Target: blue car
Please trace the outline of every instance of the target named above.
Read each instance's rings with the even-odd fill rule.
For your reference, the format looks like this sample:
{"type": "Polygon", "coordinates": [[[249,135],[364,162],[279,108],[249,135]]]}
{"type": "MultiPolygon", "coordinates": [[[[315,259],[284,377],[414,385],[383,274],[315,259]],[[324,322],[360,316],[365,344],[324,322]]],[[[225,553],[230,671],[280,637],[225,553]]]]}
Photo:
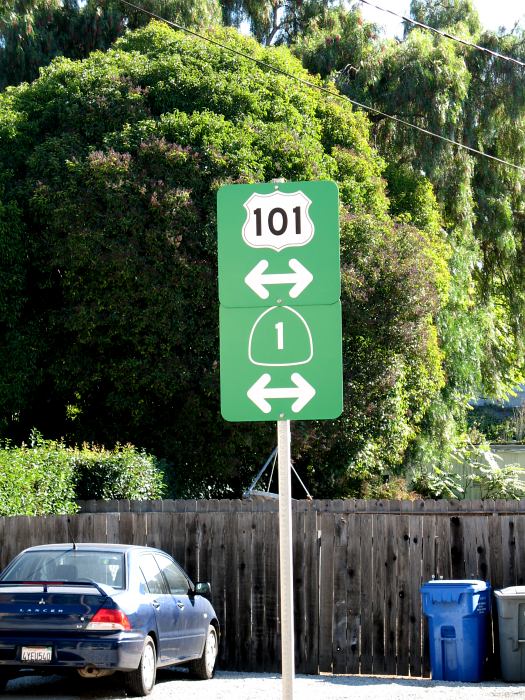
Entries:
{"type": "Polygon", "coordinates": [[[210,601],[210,586],[207,582],[194,584],[174,559],[161,550],[131,545],[77,543],[36,546],[22,551],[0,575],[0,688],[17,675],[32,673],[43,674],[74,670],[83,678],[92,678],[122,672],[128,691],[135,696],[147,696],[155,686],[156,668],[176,664],[188,666],[193,675],[201,679],[211,679],[214,673],[220,635],[218,619],[210,601]]]}

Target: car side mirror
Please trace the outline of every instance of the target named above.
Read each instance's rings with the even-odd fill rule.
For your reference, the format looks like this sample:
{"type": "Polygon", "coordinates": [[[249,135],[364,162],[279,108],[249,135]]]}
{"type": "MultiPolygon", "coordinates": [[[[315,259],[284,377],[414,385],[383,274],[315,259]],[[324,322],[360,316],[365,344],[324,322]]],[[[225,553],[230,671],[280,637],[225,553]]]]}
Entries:
{"type": "Polygon", "coordinates": [[[210,583],[206,582],[197,582],[195,585],[195,589],[194,591],[195,595],[200,595],[208,599],[212,598],[211,597],[211,587],[210,583]]]}

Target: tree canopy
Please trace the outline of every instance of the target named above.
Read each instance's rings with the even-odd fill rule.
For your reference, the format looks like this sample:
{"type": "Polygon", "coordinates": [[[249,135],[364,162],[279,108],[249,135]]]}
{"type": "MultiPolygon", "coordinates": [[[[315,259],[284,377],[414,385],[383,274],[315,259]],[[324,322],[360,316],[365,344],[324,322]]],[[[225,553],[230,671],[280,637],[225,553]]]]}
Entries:
{"type": "MultiPolygon", "coordinates": [[[[150,21],[150,15],[120,0],[6,0],[0,8],[0,88],[36,79],[40,67],[47,65],[58,55],[75,59],[84,58],[93,50],[105,50],[128,30],[143,26],[150,21]]],[[[341,6],[343,0],[141,0],[130,4],[190,29],[208,28],[221,23],[239,28],[248,24],[253,35],[264,45],[290,44],[315,18],[324,17],[331,8],[341,6]]]]}
{"type": "MultiPolygon", "coordinates": [[[[523,171],[482,158],[378,114],[371,113],[375,143],[389,165],[387,175],[389,192],[395,192],[400,169],[424,174],[433,185],[452,254],[448,262],[452,280],[447,302],[440,310],[437,321],[446,377],[445,387],[428,411],[416,454],[418,463],[428,460],[446,464],[448,447],[457,446],[465,426],[469,400],[482,394],[501,398],[524,378],[525,294],[523,256],[525,251],[523,181],[523,171]]],[[[344,94],[377,110],[514,164],[525,167],[525,95],[522,70],[518,66],[476,49],[406,23],[404,41],[385,40],[356,12],[336,11],[314,20],[292,48],[310,70],[335,83],[344,94]]],[[[525,54],[525,33],[517,27],[505,36],[483,30],[470,0],[413,0],[410,13],[417,21],[523,61],[525,54]]]]}
{"type": "MultiPolygon", "coordinates": [[[[226,425],[218,414],[215,194],[221,183],[262,181],[275,177],[337,180],[341,195],[344,330],[345,410],[340,421],[296,424],[294,454],[314,493],[328,496],[360,493],[365,480],[380,483],[386,473],[404,472],[410,465],[447,465],[464,439],[469,400],[479,394],[501,397],[525,377],[525,209],[523,171],[479,157],[385,117],[385,113],[524,168],[525,164],[525,92],[521,69],[512,63],[406,23],[403,41],[384,40],[378,28],[335,0],[147,0],[146,8],[186,26],[211,31],[210,37],[288,72],[327,85],[373,109],[368,115],[225,50],[155,24],[131,33],[150,19],[115,0],[7,0],[0,13],[0,87],[37,78],[39,69],[58,57],[33,84],[7,89],[0,96],[0,419],[4,435],[24,438],[34,425],[51,437],[111,443],[130,440],[173,462],[179,494],[235,493],[274,445],[271,427],[226,425]],[[225,24],[249,23],[257,42],[219,27],[220,13],[225,24]]],[[[507,34],[484,31],[470,0],[411,0],[412,18],[472,42],[525,61],[525,33],[518,26],[507,34]]]]}
{"type": "MultiPolygon", "coordinates": [[[[399,469],[445,379],[443,354],[439,346],[437,320],[450,295],[451,277],[446,263],[455,252],[443,236],[437,202],[428,181],[410,166],[390,168],[371,145],[368,119],[350,106],[219,47],[153,23],[122,38],[107,53],[95,52],[83,61],[57,59],[33,82],[0,93],[0,240],[1,262],[0,327],[4,341],[0,347],[0,412],[5,436],[24,437],[34,425],[47,436],[108,444],[131,441],[170,461],[177,495],[238,495],[275,444],[274,427],[268,424],[227,424],[219,415],[218,319],[215,198],[220,184],[286,179],[335,179],[340,187],[343,309],[344,413],[338,420],[294,424],[294,460],[315,496],[359,495],[365,480],[378,480],[399,469]]],[[[285,47],[266,48],[232,30],[216,29],[212,38],[295,75],[311,78],[285,47]]]]}
{"type": "MultiPolygon", "coordinates": [[[[105,50],[128,29],[133,29],[147,24],[151,17],[117,0],[4,0],[0,10],[0,88],[35,79],[41,67],[48,65],[57,55],[77,59],[85,58],[92,50],[105,50]]],[[[137,5],[168,20],[177,22],[189,28],[209,27],[219,22],[221,14],[218,0],[141,0],[137,5]]]]}

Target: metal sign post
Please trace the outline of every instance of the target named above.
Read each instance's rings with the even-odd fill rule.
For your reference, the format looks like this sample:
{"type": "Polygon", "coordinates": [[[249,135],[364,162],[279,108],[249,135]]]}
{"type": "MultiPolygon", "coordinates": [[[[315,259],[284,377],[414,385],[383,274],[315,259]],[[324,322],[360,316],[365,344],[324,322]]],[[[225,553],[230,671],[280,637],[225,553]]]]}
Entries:
{"type": "Polygon", "coordinates": [[[269,183],[226,185],[219,190],[217,200],[220,319],[221,413],[229,421],[277,421],[278,443],[280,565],[282,662],[282,699],[292,700],[295,665],[294,648],[292,521],[291,500],[291,447],[290,420],[336,419],[342,412],[342,369],[338,192],[336,184],[328,181],[300,182],[276,182],[269,183]]]}
{"type": "Polygon", "coordinates": [[[293,684],[295,668],[294,648],[293,583],[292,519],[291,500],[291,441],[290,420],[279,420],[277,424],[278,452],[279,511],[280,572],[281,626],[282,678],[282,700],[293,700],[293,684]]]}

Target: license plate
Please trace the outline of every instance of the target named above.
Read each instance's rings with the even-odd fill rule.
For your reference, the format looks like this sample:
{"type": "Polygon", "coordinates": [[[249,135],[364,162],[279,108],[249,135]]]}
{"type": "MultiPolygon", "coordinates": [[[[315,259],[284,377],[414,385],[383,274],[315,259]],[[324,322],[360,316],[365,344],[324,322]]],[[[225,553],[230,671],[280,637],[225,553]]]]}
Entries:
{"type": "Polygon", "coordinates": [[[22,647],[21,652],[21,661],[36,662],[44,663],[52,661],[52,647],[22,647]]]}

